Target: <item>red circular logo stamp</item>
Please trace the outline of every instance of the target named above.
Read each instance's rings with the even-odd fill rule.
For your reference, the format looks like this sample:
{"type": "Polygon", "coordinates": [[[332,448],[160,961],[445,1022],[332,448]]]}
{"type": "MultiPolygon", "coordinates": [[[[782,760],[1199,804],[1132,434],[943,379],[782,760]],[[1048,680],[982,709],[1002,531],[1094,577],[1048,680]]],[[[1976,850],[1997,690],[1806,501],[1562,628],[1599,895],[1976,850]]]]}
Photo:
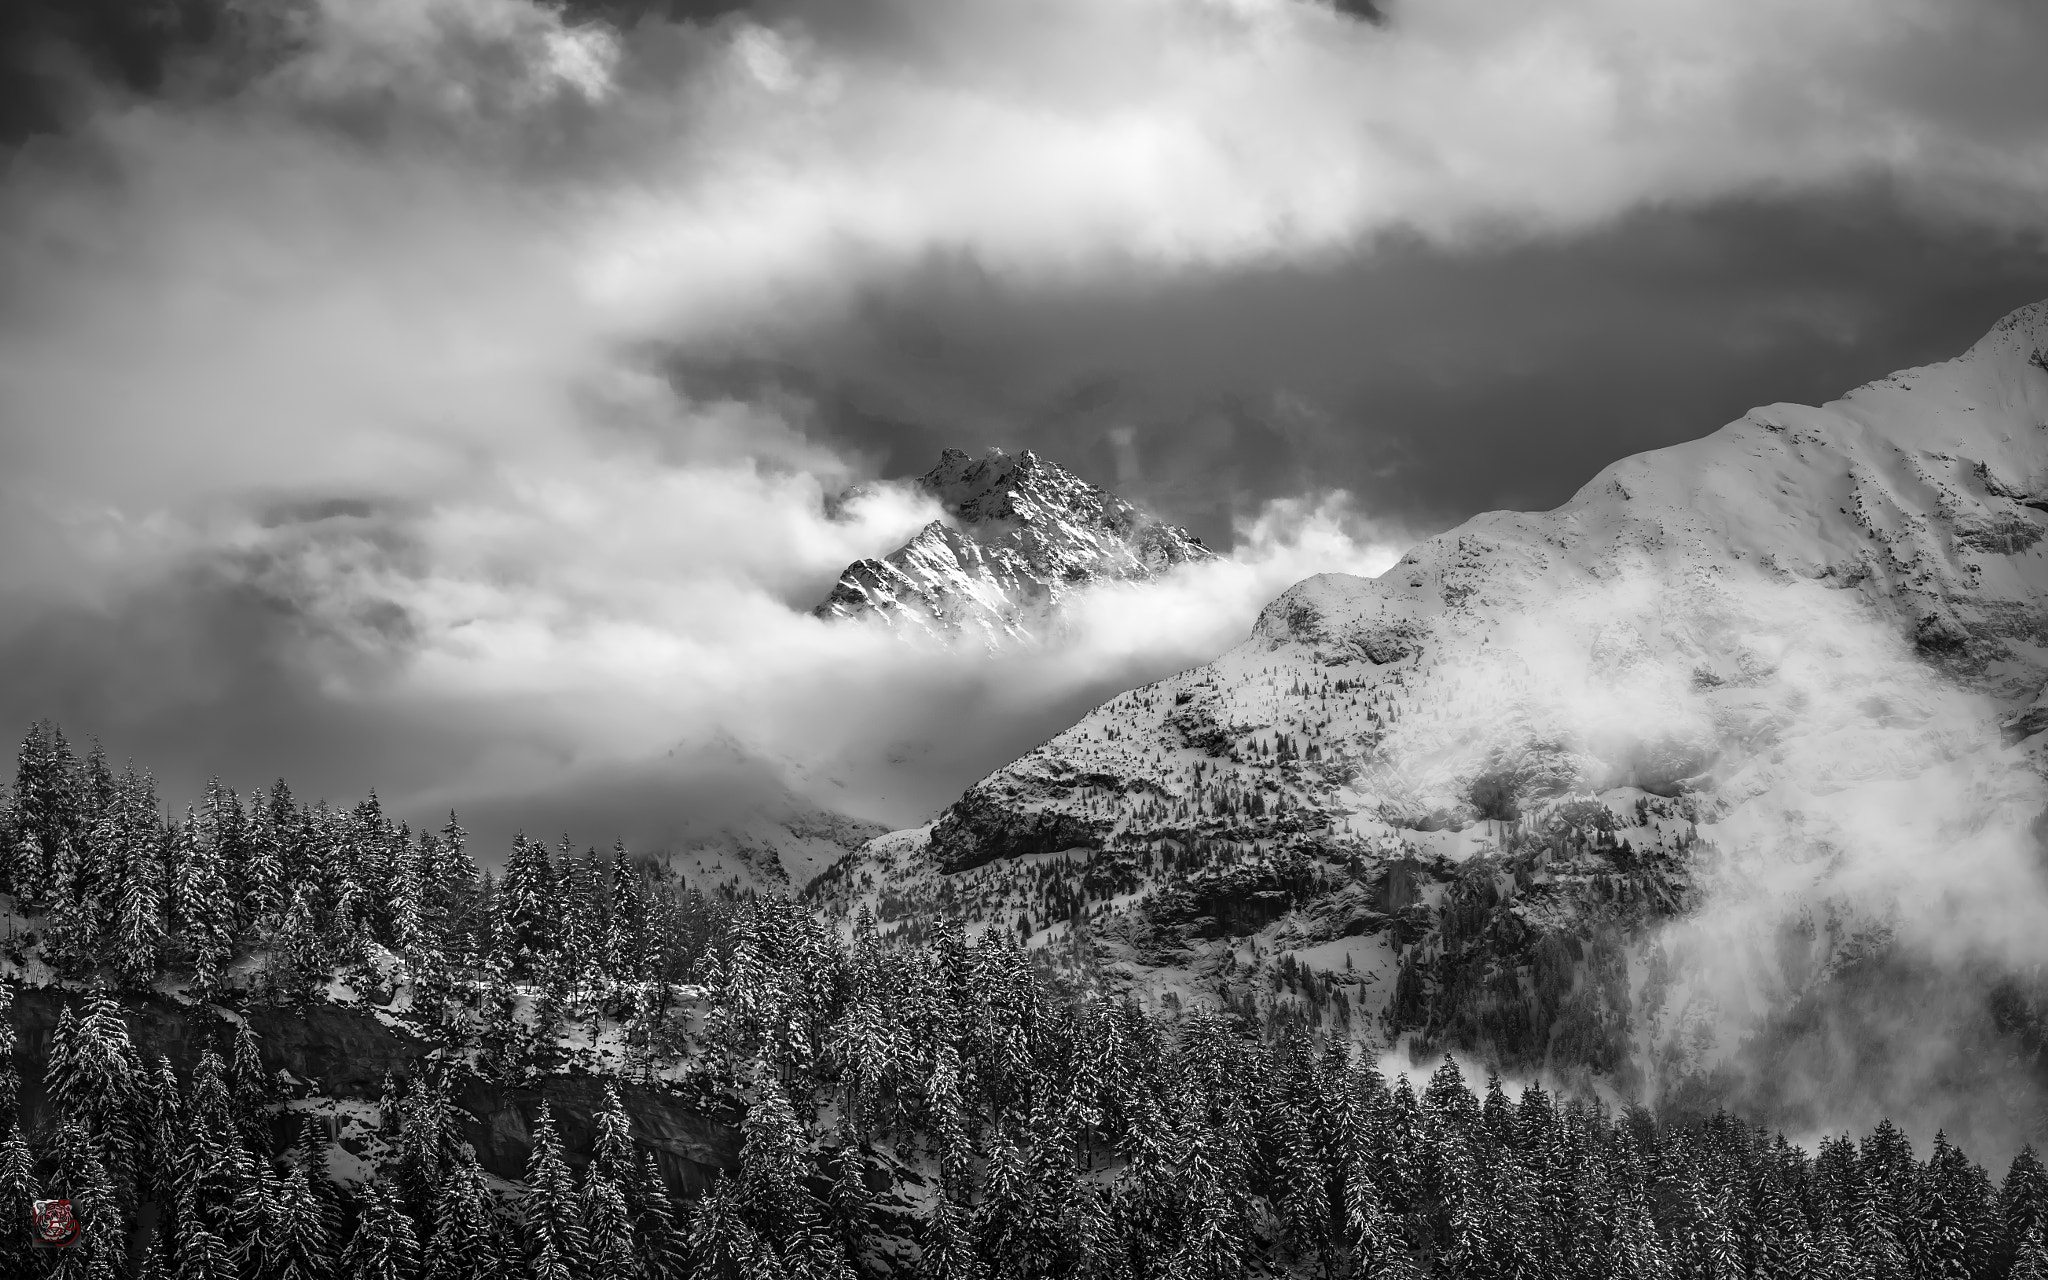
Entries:
{"type": "Polygon", "coordinates": [[[49,1247],[65,1247],[73,1244],[79,1239],[81,1224],[73,1212],[68,1199],[34,1200],[31,1215],[31,1228],[37,1244],[49,1247]]]}

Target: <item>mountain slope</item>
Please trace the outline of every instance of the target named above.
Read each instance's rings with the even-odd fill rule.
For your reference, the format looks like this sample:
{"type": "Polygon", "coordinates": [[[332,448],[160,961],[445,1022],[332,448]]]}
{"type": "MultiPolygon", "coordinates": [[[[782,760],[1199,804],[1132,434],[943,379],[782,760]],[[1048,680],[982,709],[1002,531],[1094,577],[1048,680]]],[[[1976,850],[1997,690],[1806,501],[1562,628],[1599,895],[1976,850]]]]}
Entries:
{"type": "Polygon", "coordinates": [[[916,481],[918,489],[940,501],[949,519],[930,523],[905,546],[880,559],[866,559],[849,566],[815,613],[826,618],[880,617],[898,628],[949,638],[967,635],[991,644],[1034,638],[1056,623],[1059,604],[1068,593],[1098,579],[1144,578],[1213,554],[1185,530],[1155,521],[1127,502],[1027,450],[1014,457],[994,448],[979,460],[949,448],[937,466],[916,481]]]}
{"type": "Polygon", "coordinates": [[[2038,901],[2012,836],[2042,803],[2038,780],[2000,740],[2040,730],[2047,661],[2048,304],[2009,315],[1963,357],[1876,381],[1823,408],[1772,404],[1696,441],[1616,462],[1554,512],[1486,514],[1423,544],[1377,580],[1325,574],[1297,584],[1264,610],[1249,640],[1215,662],[1110,700],[1063,734],[973,786],[926,831],[888,836],[819,882],[821,901],[907,921],[941,909],[1048,943],[1090,935],[1085,958],[1141,992],[1215,998],[1343,1027],[1359,1039],[1467,1044],[1528,1065],[1576,1065],[1631,1081],[1735,1070],[1734,1046],[1837,971],[1859,946],[1915,940],[1917,892],[1963,892],[1991,925],[2038,901]],[[1789,920],[1805,931],[1798,956],[1772,940],[1789,920]],[[1944,862],[1971,869],[1968,883],[1929,879],[1944,862]]]}

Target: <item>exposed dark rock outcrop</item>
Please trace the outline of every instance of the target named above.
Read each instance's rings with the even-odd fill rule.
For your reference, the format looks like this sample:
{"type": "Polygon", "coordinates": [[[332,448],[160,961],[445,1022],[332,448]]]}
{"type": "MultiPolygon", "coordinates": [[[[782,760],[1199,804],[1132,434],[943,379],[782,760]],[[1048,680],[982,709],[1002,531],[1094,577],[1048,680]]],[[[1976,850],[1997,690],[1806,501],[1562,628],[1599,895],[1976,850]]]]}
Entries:
{"type": "MultiPolygon", "coordinates": [[[[376,1100],[387,1073],[398,1079],[413,1074],[436,1046],[362,1008],[318,1001],[302,1012],[257,1006],[245,1012],[269,1071],[285,1070],[319,1095],[348,1100],[376,1100]]],[[[546,1076],[530,1085],[505,1087],[459,1072],[451,1098],[472,1117],[466,1131],[485,1170],[512,1181],[523,1177],[531,1147],[531,1134],[542,1100],[548,1102],[571,1164],[578,1165],[592,1146],[607,1079],[585,1074],[546,1076]]],[[[718,1170],[737,1168],[740,1140],[735,1118],[708,1114],[701,1104],[657,1085],[615,1080],[639,1145],[652,1153],[673,1191],[691,1196],[708,1186],[718,1170]]],[[[232,1026],[208,1007],[185,1005],[161,996],[127,996],[121,1002],[130,1033],[145,1061],[167,1056],[181,1075],[188,1077],[203,1050],[224,1048],[232,1026]]],[[[76,991],[29,987],[18,992],[14,1007],[24,1117],[32,1129],[44,1122],[44,1069],[61,1008],[81,999],[76,991]]]]}
{"type": "Polygon", "coordinates": [[[1101,825],[1058,811],[1026,812],[1011,808],[978,787],[964,794],[933,827],[930,847],[943,873],[970,869],[1001,858],[1100,846],[1102,836],[1101,825]]]}

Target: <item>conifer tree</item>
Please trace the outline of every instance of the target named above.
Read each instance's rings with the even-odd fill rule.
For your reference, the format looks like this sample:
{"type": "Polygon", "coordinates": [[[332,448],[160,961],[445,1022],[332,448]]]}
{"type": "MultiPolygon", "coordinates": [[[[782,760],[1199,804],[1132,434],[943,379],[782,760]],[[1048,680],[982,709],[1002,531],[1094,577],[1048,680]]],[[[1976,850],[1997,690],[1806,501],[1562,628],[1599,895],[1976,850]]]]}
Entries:
{"type": "Polygon", "coordinates": [[[634,1251],[645,1280],[681,1280],[687,1263],[687,1243],[676,1222],[668,1189],[651,1153],[642,1153],[627,1189],[628,1200],[633,1215],[634,1251]]]}
{"type": "Polygon", "coordinates": [[[428,1250],[425,1280],[500,1280],[504,1270],[484,1177],[471,1152],[465,1146],[453,1164],[435,1210],[435,1226],[428,1250]]]}
{"type": "Polygon", "coordinates": [[[280,1183],[267,1159],[252,1159],[245,1162],[246,1172],[233,1180],[232,1198],[229,1204],[230,1241],[245,1274],[266,1275],[282,1262],[280,1227],[280,1183]]]}
{"type": "Polygon", "coordinates": [[[549,1105],[543,1100],[534,1129],[526,1179],[529,1190],[522,1204],[531,1257],[538,1268],[543,1249],[560,1265],[574,1271],[579,1260],[584,1258],[588,1240],[582,1223],[582,1203],[566,1165],[555,1130],[549,1105]]]}
{"type": "Polygon", "coordinates": [[[232,952],[235,905],[229,889],[220,845],[189,806],[186,819],[174,836],[173,916],[194,970],[193,990],[201,1000],[211,1000],[220,990],[232,952]]]}
{"type": "Polygon", "coordinates": [[[235,1107],[234,1116],[245,1145],[261,1156],[268,1153],[270,1142],[269,1106],[277,1100],[273,1078],[263,1068],[259,1043],[248,1020],[243,1018],[235,1024],[228,1064],[228,1078],[235,1107]]]}
{"type": "Polygon", "coordinates": [[[1640,1178],[1632,1175],[1625,1180],[1616,1201],[1612,1229],[1607,1250],[1609,1276],[1631,1280],[1668,1280],[1673,1274],[1670,1260],[1649,1212],[1640,1178]]]}
{"type": "Polygon", "coordinates": [[[302,1111],[293,1156],[298,1166],[305,1171],[307,1185],[331,1241],[344,1240],[341,1230],[341,1209],[328,1155],[331,1140],[324,1121],[312,1111],[302,1111]]]}
{"type": "MultiPolygon", "coordinates": [[[[2048,1232],[2048,1174],[2031,1146],[2027,1144],[2012,1160],[1998,1196],[1996,1214],[2003,1243],[2002,1261],[2009,1262],[2017,1257],[2023,1240],[2030,1231],[2048,1232]]],[[[4,1015],[4,997],[0,997],[0,1015],[4,1015]]]]}
{"type": "Polygon", "coordinates": [[[241,1274],[228,1243],[195,1218],[180,1214],[180,1227],[178,1280],[240,1280],[241,1274]]]}
{"type": "Polygon", "coordinates": [[[314,903],[315,887],[309,884],[300,884],[294,890],[273,942],[266,974],[272,995],[287,1007],[302,1008],[313,992],[328,976],[330,961],[314,903]]]}
{"type": "Polygon", "coordinates": [[[2031,1226],[2020,1238],[2014,1250],[2014,1257],[2007,1280],[2048,1280],[2048,1233],[2038,1226],[2031,1226]]]}
{"type": "Polygon", "coordinates": [[[610,911],[605,921],[603,945],[606,967],[615,981],[634,981],[644,976],[641,963],[644,952],[643,928],[644,924],[643,884],[621,843],[615,843],[611,862],[610,911]]]}
{"type": "Polygon", "coordinates": [[[11,1123],[8,1133],[0,1141],[0,1256],[26,1257],[31,1247],[28,1231],[32,1202],[41,1197],[41,1184],[36,1171],[36,1156],[18,1123],[11,1123]]]}
{"type": "Polygon", "coordinates": [[[328,1280],[334,1270],[334,1244],[324,1216],[302,1168],[289,1168],[276,1185],[276,1199],[272,1209],[272,1259],[268,1274],[275,1280],[328,1280]]]}
{"type": "Polygon", "coordinates": [[[60,1016],[46,1070],[46,1082],[55,1111],[82,1124],[98,1158],[120,1177],[132,1169],[142,1098],[133,1046],[117,1004],[103,988],[89,993],[80,1006],[83,1015],[73,1020],[68,1005],[60,1016]]]}
{"type": "Polygon", "coordinates": [[[17,1120],[20,1085],[20,1075],[14,1059],[17,1036],[12,1010],[15,998],[16,984],[11,978],[0,976],[0,1124],[12,1124],[17,1120]]]}
{"type": "Polygon", "coordinates": [[[558,938],[557,921],[560,910],[553,863],[543,843],[518,835],[498,887],[498,913],[505,932],[503,944],[518,973],[530,972],[540,957],[553,951],[558,938]]]}
{"type": "Polygon", "coordinates": [[[768,1260],[766,1248],[741,1211],[736,1180],[720,1177],[697,1203],[688,1228],[687,1243],[692,1275],[707,1280],[749,1280],[765,1271],[768,1260]]]}
{"type": "Polygon", "coordinates": [[[373,1179],[363,1190],[362,1207],[354,1229],[339,1261],[340,1280],[415,1280],[419,1273],[419,1249],[412,1221],[400,1210],[391,1188],[380,1179],[373,1179]]]}
{"type": "Polygon", "coordinates": [[[267,795],[258,792],[252,802],[246,834],[246,856],[240,879],[235,886],[239,891],[235,913],[236,934],[253,939],[276,932],[288,904],[286,863],[288,844],[296,815],[289,790],[281,779],[267,795]]]}
{"type": "Polygon", "coordinates": [[[630,1277],[639,1268],[633,1247],[632,1224],[625,1196],[619,1184],[593,1165],[586,1168],[582,1197],[586,1248],[582,1261],[583,1270],[593,1277],[630,1277]]]}
{"type": "Polygon", "coordinates": [[[630,1130],[630,1122],[615,1084],[607,1083],[603,1103],[594,1118],[596,1130],[591,1156],[591,1164],[606,1178],[623,1185],[637,1166],[630,1130]]]}
{"type": "Polygon", "coordinates": [[[9,885],[22,904],[32,912],[51,910],[60,896],[60,881],[70,857],[76,820],[73,787],[73,762],[61,732],[47,721],[31,727],[19,750],[12,808],[14,846],[6,869],[9,885]]]}
{"type": "Polygon", "coordinates": [[[147,1086],[144,1113],[138,1130],[137,1189],[139,1197],[168,1204],[176,1198],[177,1174],[186,1144],[182,1099],[170,1058],[160,1056],[147,1086]]]}
{"type": "Polygon", "coordinates": [[[919,1251],[916,1274],[920,1280],[980,1280],[985,1273],[975,1252],[966,1213],[948,1196],[941,1194],[935,1200],[919,1231],[919,1251]]]}
{"type": "Polygon", "coordinates": [[[118,867],[118,892],[113,921],[112,960],[124,984],[133,991],[149,988],[160,971],[166,939],[166,888],[153,782],[130,773],[124,779],[105,824],[112,854],[118,867]]]}
{"type": "Polygon", "coordinates": [[[166,1233],[163,1225],[160,1221],[149,1236],[136,1271],[136,1280],[174,1280],[174,1274],[164,1242],[166,1233]]]}
{"type": "Polygon", "coordinates": [[[847,1257],[857,1262],[865,1255],[870,1230],[871,1195],[866,1180],[868,1161],[860,1146],[857,1129],[849,1115],[842,1111],[830,1205],[832,1217],[840,1235],[840,1240],[847,1257]]]}
{"type": "Polygon", "coordinates": [[[51,1173],[48,1185],[49,1195],[70,1201],[74,1214],[83,1227],[78,1241],[66,1255],[66,1268],[80,1274],[110,1273],[114,1265],[126,1255],[124,1223],[114,1182],[85,1126],[74,1117],[66,1116],[59,1121],[49,1151],[51,1173]]]}

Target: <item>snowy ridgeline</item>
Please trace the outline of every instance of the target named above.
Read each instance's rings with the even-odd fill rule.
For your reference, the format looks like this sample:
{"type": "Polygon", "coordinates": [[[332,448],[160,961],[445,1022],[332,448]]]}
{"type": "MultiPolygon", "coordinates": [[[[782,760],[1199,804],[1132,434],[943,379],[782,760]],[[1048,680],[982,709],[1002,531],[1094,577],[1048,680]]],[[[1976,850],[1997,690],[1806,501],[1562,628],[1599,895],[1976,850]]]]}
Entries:
{"type": "MultiPolygon", "coordinates": [[[[1458,1048],[1523,1070],[1578,1071],[1656,1097],[1721,1097],[1776,1115],[1828,1115],[1805,1098],[1837,1071],[1852,1115],[1923,1114],[1942,1124],[1976,1085],[2038,1111],[2042,1079],[1992,1077],[1978,1059],[2035,1060],[2012,1036],[2048,1011],[2038,922],[2048,911],[2034,867],[2048,711],[2048,304],[2016,311],[1959,359],[1892,375],[1821,408],[1772,404],[1698,441],[1617,461],[1555,512],[1486,514],[1421,545],[1377,580],[1321,574],[1273,601],[1246,642],[1212,662],[1110,699],[1068,730],[980,781],[928,826],[881,837],[813,883],[806,896],[843,922],[861,908],[912,937],[944,917],[1013,937],[1155,1003],[1204,1004],[1386,1047],[1458,1048]],[[1841,1004],[1889,981],[1933,993],[1896,1029],[1841,1004]],[[1888,1078],[1851,1085],[1857,1036],[1885,1054],[1888,1078]],[[1798,1049],[1800,1073],[1753,1071],[1756,1045],[1798,1049]]],[[[2011,1128],[1987,1109],[1968,1124],[2011,1128]]]]}

